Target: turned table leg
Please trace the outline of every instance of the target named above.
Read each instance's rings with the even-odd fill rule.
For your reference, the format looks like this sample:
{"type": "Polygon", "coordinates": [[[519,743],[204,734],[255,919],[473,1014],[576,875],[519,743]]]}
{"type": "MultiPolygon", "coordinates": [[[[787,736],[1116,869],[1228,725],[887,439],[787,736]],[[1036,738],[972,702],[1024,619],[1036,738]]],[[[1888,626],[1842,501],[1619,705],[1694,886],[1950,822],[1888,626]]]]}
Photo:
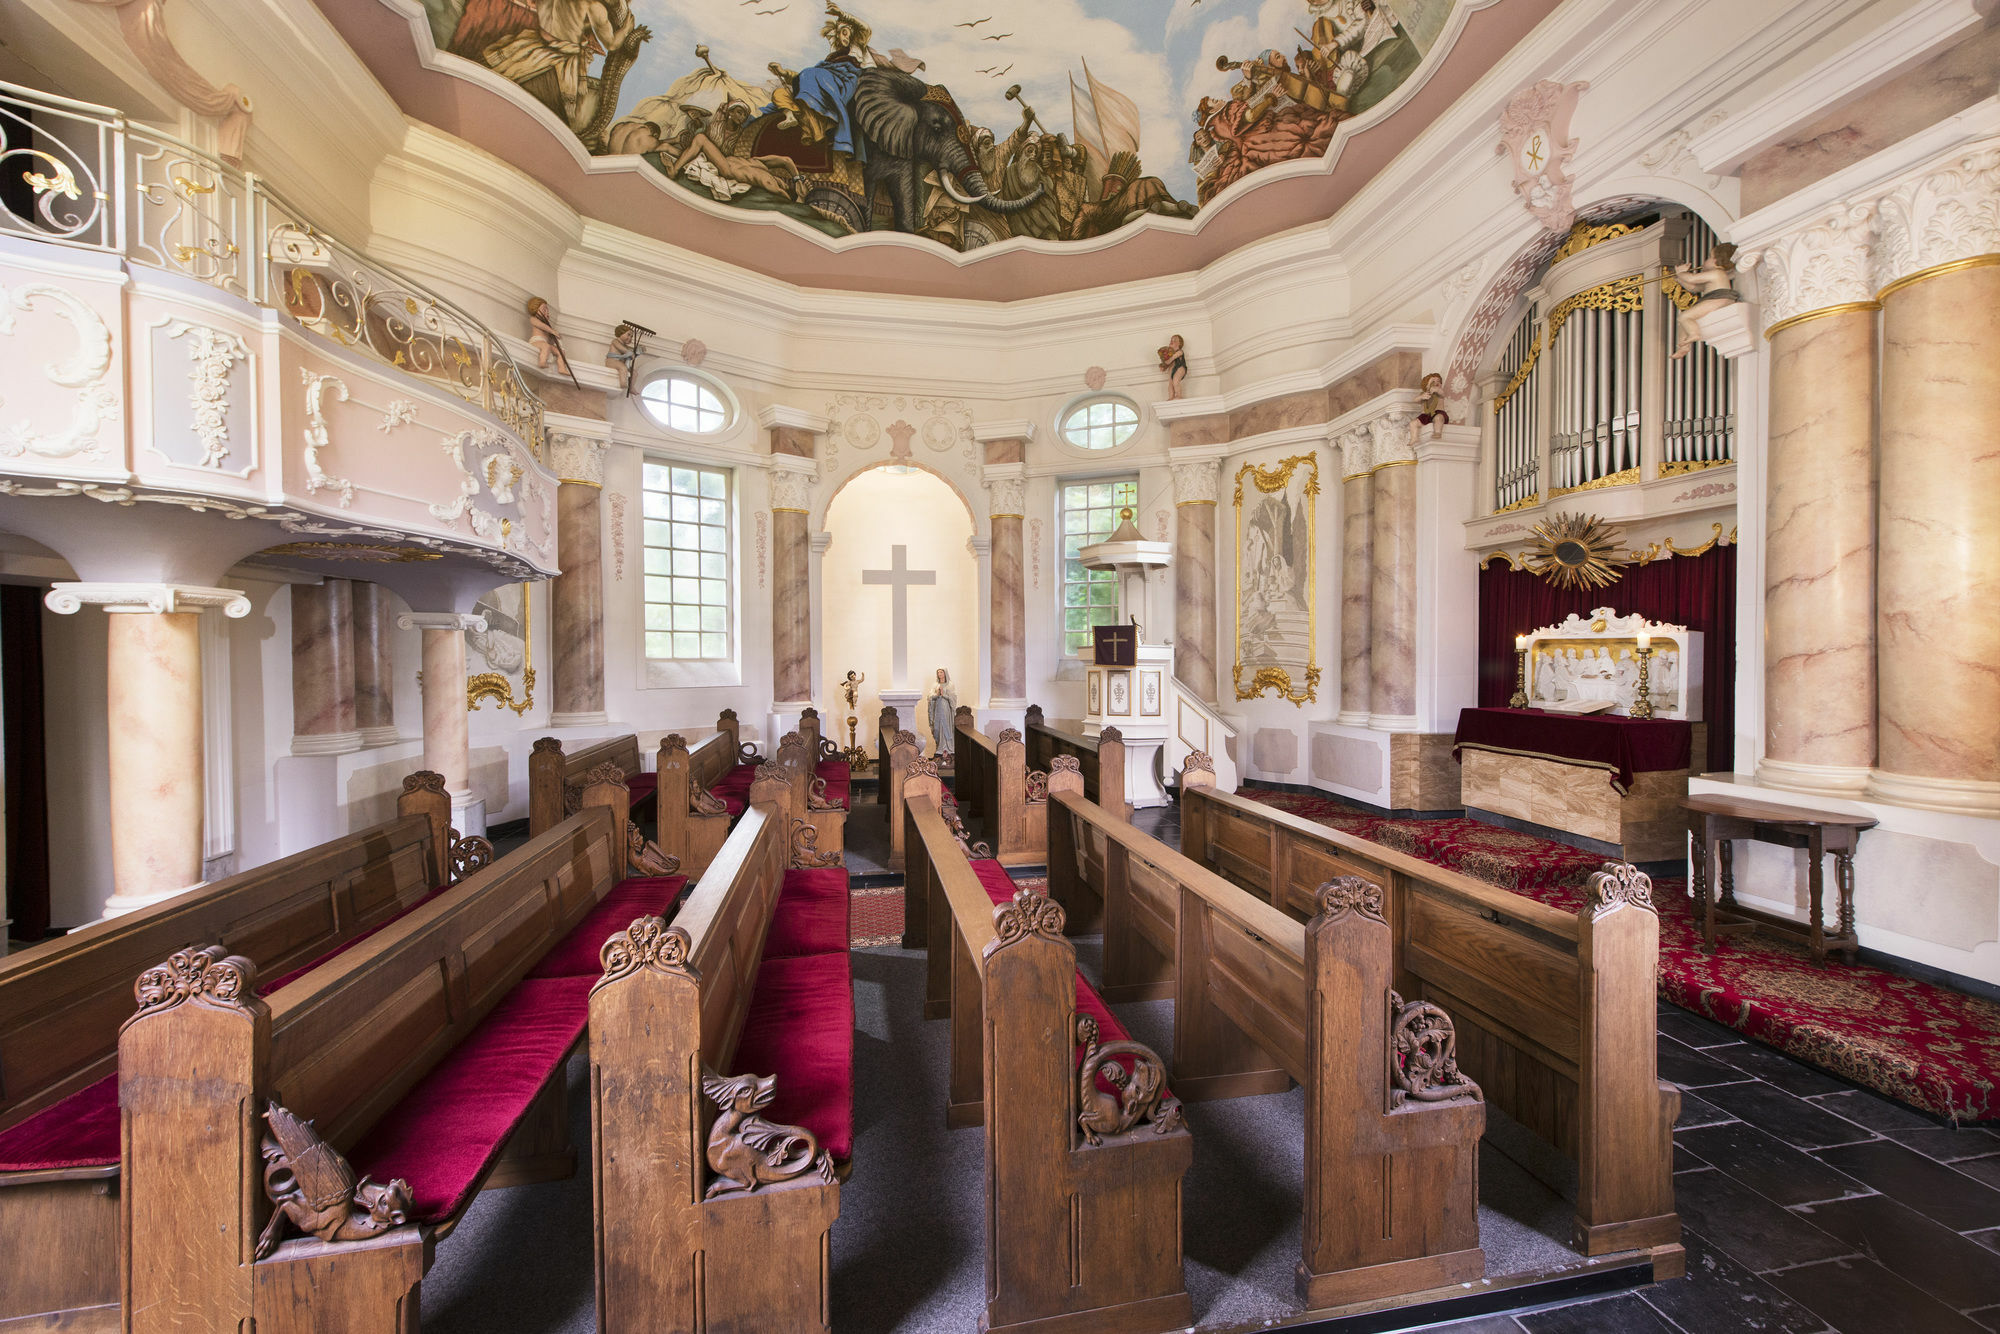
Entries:
{"type": "Polygon", "coordinates": [[[1846,960],[1851,963],[1858,957],[1858,943],[1855,926],[1853,849],[1846,849],[1835,854],[1836,881],[1839,904],[1839,921],[1840,933],[1848,942],[1841,947],[1846,960]]]}
{"type": "Polygon", "coordinates": [[[1824,965],[1826,953],[1823,920],[1823,871],[1824,849],[1822,835],[1815,825],[1808,834],[1809,868],[1809,943],[1813,961],[1824,965]]]}
{"type": "Polygon", "coordinates": [[[1736,907],[1733,877],[1733,844],[1730,839],[1717,839],[1719,899],[1722,908],[1731,909],[1736,907]]]}

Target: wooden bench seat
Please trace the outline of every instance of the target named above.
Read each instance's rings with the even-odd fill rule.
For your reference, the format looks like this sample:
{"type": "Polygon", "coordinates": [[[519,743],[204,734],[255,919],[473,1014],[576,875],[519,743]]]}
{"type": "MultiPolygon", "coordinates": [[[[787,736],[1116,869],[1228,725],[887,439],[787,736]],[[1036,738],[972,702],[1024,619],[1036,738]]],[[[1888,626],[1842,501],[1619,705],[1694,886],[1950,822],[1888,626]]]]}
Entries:
{"type": "Polygon", "coordinates": [[[962,708],[958,717],[954,771],[962,805],[982,819],[997,860],[1008,866],[1045,864],[1047,856],[1047,772],[1029,770],[1023,733],[1010,727],[990,738],[972,726],[972,713],[962,708]]]}
{"type": "Polygon", "coordinates": [[[279,981],[325,963],[434,897],[455,875],[492,857],[484,839],[454,840],[443,777],[424,770],[405,778],[397,818],[34,946],[0,960],[0,1235],[11,1239],[0,1259],[0,1325],[29,1316],[84,1325],[117,1320],[119,1130],[116,1065],[119,1025],[131,1013],[133,977],[177,950],[217,940],[279,981]]]}
{"type": "Polygon", "coordinates": [[[1080,724],[1045,719],[1041,706],[1030,705],[1026,711],[1024,728],[1028,767],[1047,772],[1058,755],[1076,759],[1084,778],[1084,796],[1110,813],[1129,820],[1132,810],[1126,798],[1126,759],[1122,733],[1115,727],[1103,727],[1096,736],[1085,735],[1080,724]]]}
{"type": "MultiPolygon", "coordinates": [[[[1607,864],[1608,875],[1595,876],[1579,911],[1566,911],[1215,788],[1194,768],[1183,777],[1181,844],[1185,856],[1296,921],[1313,914],[1317,885],[1351,876],[1380,887],[1393,940],[1392,982],[1403,996],[1442,1005],[1456,1021],[1457,1062],[1494,1104],[1547,1144],[1549,1162],[1523,1163],[1575,1199],[1574,1245],[1588,1255],[1649,1249],[1657,1279],[1676,1277],[1685,1267],[1672,1176],[1672,1129],[1681,1100],[1677,1088],[1658,1079],[1656,1046],[1658,921],[1646,879],[1632,868],[1607,864]]],[[[1157,946],[1165,913],[1144,906],[1152,880],[1138,873],[1127,877],[1134,946],[1112,944],[1118,911],[1107,907],[1106,978],[1143,986],[1172,976],[1157,946]]]]}
{"type": "MultiPolygon", "coordinates": [[[[580,928],[622,877],[624,784],[601,781],[585,791],[580,812],[337,958],[263,998],[255,994],[253,965],[213,947],[181,952],[140,978],[139,1008],[120,1033],[119,1069],[124,1138],[126,1326],[133,1331],[248,1328],[271,1331],[416,1329],[419,1283],[434,1250],[481,1186],[573,1172],[573,1154],[541,1137],[563,1129],[564,1059],[585,1032],[593,975],[527,976],[580,928]]],[[[664,897],[679,888],[668,882],[648,888],[664,897]]]]}
{"type": "Polygon", "coordinates": [[[845,929],[846,876],[842,870],[789,867],[790,818],[777,803],[754,800],[672,922],[642,917],[605,945],[603,975],[592,990],[590,1032],[599,1329],[611,1334],[698,1329],[826,1331],[831,1266],[830,1229],[839,1211],[838,1177],[854,1146],[852,973],[845,929]]]}
{"type": "Polygon", "coordinates": [[[574,810],[573,791],[605,764],[617,767],[627,787],[629,802],[634,809],[654,798],[658,774],[644,773],[636,733],[593,741],[570,751],[559,737],[543,737],[534,741],[529,760],[529,830],[531,838],[552,828],[574,810]]]}
{"type": "Polygon", "coordinates": [[[926,1015],[941,1012],[950,1022],[946,1123],[985,1125],[985,1308],[982,1330],[1095,1331],[1119,1334],[1190,1326],[1193,1318],[1181,1266],[1181,1181],[1192,1161],[1192,1140],[1165,1088],[1165,1068],[1154,1053],[1129,1039],[1079,976],[1059,905],[1027,889],[1011,888],[997,862],[977,870],[938,805],[934,778],[918,775],[906,782],[908,875],[929,902],[926,1015]]]}

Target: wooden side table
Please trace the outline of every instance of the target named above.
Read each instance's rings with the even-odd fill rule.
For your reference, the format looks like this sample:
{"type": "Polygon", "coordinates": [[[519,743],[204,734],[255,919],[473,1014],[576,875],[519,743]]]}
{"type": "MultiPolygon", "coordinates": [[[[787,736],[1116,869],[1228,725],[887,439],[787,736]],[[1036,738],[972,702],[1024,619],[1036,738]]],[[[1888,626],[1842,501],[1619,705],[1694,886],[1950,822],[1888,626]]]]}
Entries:
{"type": "Polygon", "coordinates": [[[1746,839],[1808,851],[1809,857],[1809,919],[1804,934],[1815,962],[1823,963],[1829,949],[1839,949],[1851,963],[1858,951],[1853,902],[1853,859],[1860,833],[1878,823],[1871,817],[1836,814],[1775,805],[1721,794],[1701,794],[1688,797],[1687,810],[1701,819],[1701,838],[1694,861],[1695,891],[1701,900],[1703,948],[1713,950],[1717,935],[1753,930],[1761,924],[1796,933],[1800,928],[1796,922],[1740,907],[1735,901],[1733,879],[1733,840],[1746,839]],[[1823,922],[1823,860],[1829,852],[1836,860],[1838,931],[1828,933],[1823,922]]]}

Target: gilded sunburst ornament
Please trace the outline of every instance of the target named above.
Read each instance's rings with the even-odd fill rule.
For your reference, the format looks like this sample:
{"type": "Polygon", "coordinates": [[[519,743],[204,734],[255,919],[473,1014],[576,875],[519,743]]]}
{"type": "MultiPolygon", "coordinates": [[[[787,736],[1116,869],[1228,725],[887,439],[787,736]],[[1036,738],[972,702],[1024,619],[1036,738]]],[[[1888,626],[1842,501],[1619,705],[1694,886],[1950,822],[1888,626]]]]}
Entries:
{"type": "Polygon", "coordinates": [[[1595,590],[1621,579],[1626,559],[1618,553],[1623,541],[1620,530],[1594,516],[1562,513],[1534,525],[1535,544],[1524,554],[1528,568],[1560,590],[1595,590]]]}

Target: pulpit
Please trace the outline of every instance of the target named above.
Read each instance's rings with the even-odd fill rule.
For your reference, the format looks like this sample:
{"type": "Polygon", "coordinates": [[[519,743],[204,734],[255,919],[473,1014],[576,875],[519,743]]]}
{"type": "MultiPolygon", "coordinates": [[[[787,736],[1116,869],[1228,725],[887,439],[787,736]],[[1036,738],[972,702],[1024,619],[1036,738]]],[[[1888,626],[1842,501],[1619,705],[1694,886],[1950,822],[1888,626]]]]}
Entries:
{"type": "MultiPolygon", "coordinates": [[[[1094,737],[1107,727],[1115,727],[1125,741],[1127,802],[1135,807],[1157,807],[1171,800],[1156,774],[1160,753],[1169,740],[1173,678],[1172,645],[1146,642],[1144,629],[1134,616],[1124,624],[1096,627],[1091,665],[1086,668],[1083,732],[1094,737]]],[[[1125,508],[1119,525],[1108,540],[1081,548],[1079,558],[1088,569],[1115,571],[1125,578],[1121,605],[1128,609],[1144,606],[1145,575],[1170,563],[1171,543],[1145,540],[1132,521],[1132,510],[1125,508]]]]}
{"type": "Polygon", "coordinates": [[[1705,726],[1676,718],[1635,719],[1611,714],[1576,716],[1517,708],[1467,708],[1461,714],[1452,752],[1462,765],[1461,798],[1468,817],[1497,816],[1528,824],[1565,842],[1637,863],[1683,859],[1687,852],[1687,779],[1705,761],[1705,726]]]}

